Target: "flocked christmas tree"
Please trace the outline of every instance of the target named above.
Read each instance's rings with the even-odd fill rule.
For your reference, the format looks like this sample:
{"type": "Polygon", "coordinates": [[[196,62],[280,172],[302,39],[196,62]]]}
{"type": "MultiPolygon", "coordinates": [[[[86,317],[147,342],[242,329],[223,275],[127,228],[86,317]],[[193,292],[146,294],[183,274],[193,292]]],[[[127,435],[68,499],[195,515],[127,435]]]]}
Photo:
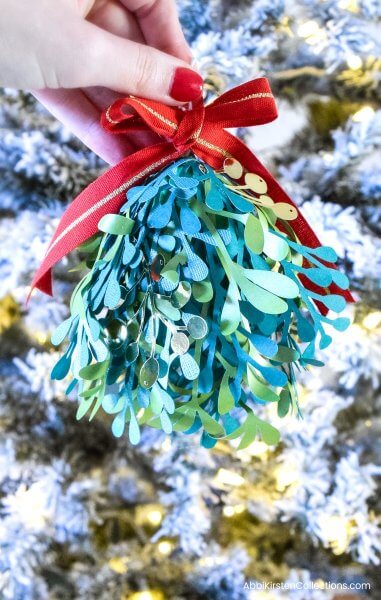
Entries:
{"type": "Polygon", "coordinates": [[[196,437],[175,434],[170,438],[155,429],[142,428],[140,444],[132,446],[125,435],[116,440],[110,432],[110,422],[100,415],[90,423],[74,420],[78,402],[65,396],[65,383],[50,380],[50,372],[60,356],[49,341],[53,329],[68,316],[69,297],[80,276],[73,268],[80,262],[75,252],[56,271],[55,299],[37,294],[25,308],[26,289],[66,204],[88,183],[97,176],[104,165],[28,96],[7,90],[1,92],[0,287],[1,382],[0,411],[0,597],[5,599],[90,598],[148,600],[167,598],[335,598],[337,590],[250,591],[244,581],[372,583],[374,599],[377,595],[381,546],[377,478],[381,474],[380,417],[381,334],[380,279],[381,156],[380,57],[381,8],[377,0],[265,0],[234,2],[184,2],[179,4],[186,33],[210,90],[220,92],[259,74],[267,75],[280,105],[280,119],[274,124],[242,132],[248,145],[269,165],[298,204],[324,243],[334,247],[360,301],[346,311],[353,326],[338,335],[332,350],[321,351],[327,367],[304,373],[298,383],[302,420],[293,414],[278,422],[276,407],[260,408],[258,415],[280,427],[283,436],[278,446],[268,446],[258,439],[246,449],[237,450],[238,440],[221,441],[212,449],[201,448],[196,437]]]}

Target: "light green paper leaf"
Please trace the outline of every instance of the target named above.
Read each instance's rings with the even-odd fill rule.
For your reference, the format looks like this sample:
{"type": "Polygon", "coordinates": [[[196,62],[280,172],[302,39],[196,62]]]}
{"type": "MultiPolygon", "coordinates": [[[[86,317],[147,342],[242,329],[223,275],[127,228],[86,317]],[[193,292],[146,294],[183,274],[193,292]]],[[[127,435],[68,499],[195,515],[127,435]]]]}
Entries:
{"type": "Polygon", "coordinates": [[[82,398],[89,398],[92,396],[93,396],[101,389],[102,385],[103,384],[100,384],[85,390],[78,395],[82,398]]]}
{"type": "Polygon", "coordinates": [[[288,307],[287,303],[284,300],[262,288],[250,281],[245,277],[241,275],[237,282],[241,290],[249,302],[256,308],[264,313],[273,314],[281,314],[287,311],[288,307]]]}
{"type": "Polygon", "coordinates": [[[288,389],[283,389],[280,395],[280,399],[277,408],[277,413],[280,418],[283,418],[288,414],[291,404],[292,401],[290,393],[288,389]]]}
{"type": "Polygon", "coordinates": [[[256,269],[245,269],[244,272],[246,277],[255,284],[274,294],[283,298],[296,298],[299,294],[299,287],[295,282],[288,277],[280,273],[256,269]]]}
{"type": "Polygon", "coordinates": [[[176,270],[179,264],[183,265],[187,262],[187,258],[186,255],[180,253],[174,256],[169,260],[166,263],[164,267],[161,271],[161,275],[163,275],[168,271],[172,270],[176,270]]]}
{"type": "Polygon", "coordinates": [[[244,232],[244,237],[246,246],[255,254],[261,254],[263,250],[264,246],[264,235],[262,227],[259,219],[252,214],[250,214],[247,220],[244,232]]]}
{"type": "Polygon", "coordinates": [[[90,409],[94,401],[94,397],[88,398],[90,399],[84,398],[82,399],[77,409],[76,415],[76,419],[79,420],[85,416],[86,414],[90,409]]]}
{"type": "Polygon", "coordinates": [[[105,214],[101,219],[98,224],[98,229],[106,233],[116,235],[128,235],[132,230],[134,225],[134,221],[128,218],[121,215],[113,214],[105,214]]]}
{"type": "Polygon", "coordinates": [[[162,276],[164,277],[171,282],[175,284],[177,284],[179,280],[179,275],[177,271],[173,270],[168,270],[163,273],[161,271],[162,276]]]}
{"type": "Polygon", "coordinates": [[[285,346],[278,346],[278,350],[277,354],[272,357],[271,356],[271,360],[281,363],[288,363],[296,361],[300,357],[300,353],[296,350],[285,346]]]}
{"type": "Polygon", "coordinates": [[[258,418],[259,423],[258,424],[258,428],[260,432],[261,436],[263,442],[269,445],[275,445],[279,443],[280,437],[280,433],[275,427],[268,423],[259,419],[258,418]]]}
{"type": "Polygon", "coordinates": [[[89,421],[91,421],[95,416],[102,405],[102,403],[104,395],[104,387],[102,386],[97,398],[96,402],[93,408],[89,418],[89,421]]]}
{"type": "Polygon", "coordinates": [[[204,428],[206,432],[213,436],[224,436],[225,432],[222,426],[212,417],[208,413],[202,409],[198,407],[197,411],[202,423],[204,428]]]}
{"type": "Polygon", "coordinates": [[[180,432],[186,431],[188,429],[193,425],[196,416],[195,412],[192,412],[183,414],[175,412],[172,418],[173,431],[180,432]]]}
{"type": "Polygon", "coordinates": [[[155,298],[155,304],[156,308],[170,320],[175,322],[181,319],[181,314],[180,310],[174,307],[171,302],[164,298],[161,298],[157,296],[155,298]]]}
{"type": "Polygon", "coordinates": [[[98,233],[89,238],[78,247],[77,250],[82,253],[91,253],[95,251],[99,246],[101,242],[102,238],[98,233]]]}
{"type": "Polygon", "coordinates": [[[235,405],[234,398],[230,390],[229,385],[229,378],[228,373],[225,372],[224,376],[223,376],[219,392],[218,399],[218,412],[221,414],[225,414],[229,412],[235,405]]]}
{"type": "Polygon", "coordinates": [[[108,367],[109,361],[107,360],[102,362],[89,365],[81,369],[79,372],[80,377],[86,380],[93,380],[100,379],[105,373],[108,367]]]}
{"type": "Polygon", "coordinates": [[[279,402],[279,397],[269,386],[264,384],[258,379],[252,366],[248,364],[247,367],[247,372],[248,386],[252,393],[262,400],[266,402],[279,402]]]}
{"type": "Polygon", "coordinates": [[[265,238],[263,252],[268,256],[274,260],[279,261],[283,260],[287,256],[289,252],[289,247],[286,241],[282,238],[275,235],[268,231],[265,234],[265,238]]]}
{"type": "Polygon", "coordinates": [[[192,293],[196,301],[203,303],[209,302],[213,297],[213,287],[210,281],[205,280],[200,282],[194,282],[192,285],[192,293]]]}
{"type": "Polygon", "coordinates": [[[235,439],[242,436],[240,443],[236,450],[241,450],[246,448],[254,441],[258,434],[259,434],[263,442],[269,445],[275,445],[279,442],[280,434],[278,430],[271,425],[260,419],[251,412],[247,417],[243,424],[227,437],[230,439],[235,439]]]}
{"type": "Polygon", "coordinates": [[[221,332],[226,336],[232,334],[238,327],[240,323],[241,317],[239,302],[240,296],[238,288],[235,282],[231,281],[228,288],[226,298],[221,315],[221,332]]]}

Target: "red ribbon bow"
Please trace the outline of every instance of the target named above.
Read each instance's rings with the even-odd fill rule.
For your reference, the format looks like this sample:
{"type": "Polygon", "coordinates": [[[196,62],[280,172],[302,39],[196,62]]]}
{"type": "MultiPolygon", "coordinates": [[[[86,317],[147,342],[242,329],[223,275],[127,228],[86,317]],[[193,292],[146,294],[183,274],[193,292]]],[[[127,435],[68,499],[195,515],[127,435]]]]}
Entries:
{"type": "MultiPolygon", "coordinates": [[[[126,191],[153,173],[182,156],[189,150],[215,169],[221,169],[226,158],[231,157],[236,159],[250,172],[256,173],[266,181],[269,195],[277,202],[285,202],[295,206],[293,202],[267,170],[245,145],[224,129],[235,127],[245,127],[269,123],[277,117],[276,105],[267,79],[258,77],[223,94],[207,106],[201,101],[190,110],[170,107],[157,102],[131,96],[118,100],[103,113],[101,121],[104,129],[117,134],[127,134],[133,131],[154,131],[164,139],[158,144],[144,148],[127,157],[88,186],[72,203],[63,215],[49,246],[45,257],[32,282],[32,289],[35,287],[52,296],[52,267],[66,255],[98,231],[98,223],[103,215],[118,212],[125,199],[126,191]],[[127,106],[133,113],[124,111],[127,106]]],[[[310,247],[321,246],[319,240],[298,209],[298,216],[292,223],[292,228],[302,243],[310,247]]],[[[353,296],[347,291],[342,291],[333,284],[329,291],[343,295],[347,301],[354,302],[353,296]]]]}

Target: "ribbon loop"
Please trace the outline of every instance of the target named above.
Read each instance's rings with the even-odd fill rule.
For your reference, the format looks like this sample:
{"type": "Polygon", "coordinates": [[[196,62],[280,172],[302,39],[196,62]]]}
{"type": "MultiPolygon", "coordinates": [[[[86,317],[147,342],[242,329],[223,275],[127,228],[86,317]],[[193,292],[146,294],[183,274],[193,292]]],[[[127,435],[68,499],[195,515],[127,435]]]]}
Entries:
{"type": "Polygon", "coordinates": [[[238,86],[224,93],[206,107],[208,122],[219,125],[220,128],[242,127],[246,127],[268,123],[276,119],[278,115],[275,100],[270,87],[268,80],[264,78],[259,78],[238,86]]]}

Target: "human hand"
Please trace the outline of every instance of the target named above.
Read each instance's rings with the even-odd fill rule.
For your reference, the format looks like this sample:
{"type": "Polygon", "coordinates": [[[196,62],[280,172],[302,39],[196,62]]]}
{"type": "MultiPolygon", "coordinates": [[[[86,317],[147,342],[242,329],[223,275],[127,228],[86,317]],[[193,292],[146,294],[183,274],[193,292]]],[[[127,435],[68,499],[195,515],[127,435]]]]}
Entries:
{"type": "Polygon", "coordinates": [[[135,135],[124,139],[105,133],[100,126],[100,112],[118,97],[131,93],[173,105],[197,99],[201,92],[202,78],[189,66],[191,55],[178,20],[174,0],[53,0],[19,0],[13,3],[8,0],[0,0],[1,19],[0,24],[0,85],[22,89],[33,89],[35,95],[53,114],[73,131],[88,146],[108,162],[113,163],[142,146],[155,140],[154,134],[135,135]]]}

